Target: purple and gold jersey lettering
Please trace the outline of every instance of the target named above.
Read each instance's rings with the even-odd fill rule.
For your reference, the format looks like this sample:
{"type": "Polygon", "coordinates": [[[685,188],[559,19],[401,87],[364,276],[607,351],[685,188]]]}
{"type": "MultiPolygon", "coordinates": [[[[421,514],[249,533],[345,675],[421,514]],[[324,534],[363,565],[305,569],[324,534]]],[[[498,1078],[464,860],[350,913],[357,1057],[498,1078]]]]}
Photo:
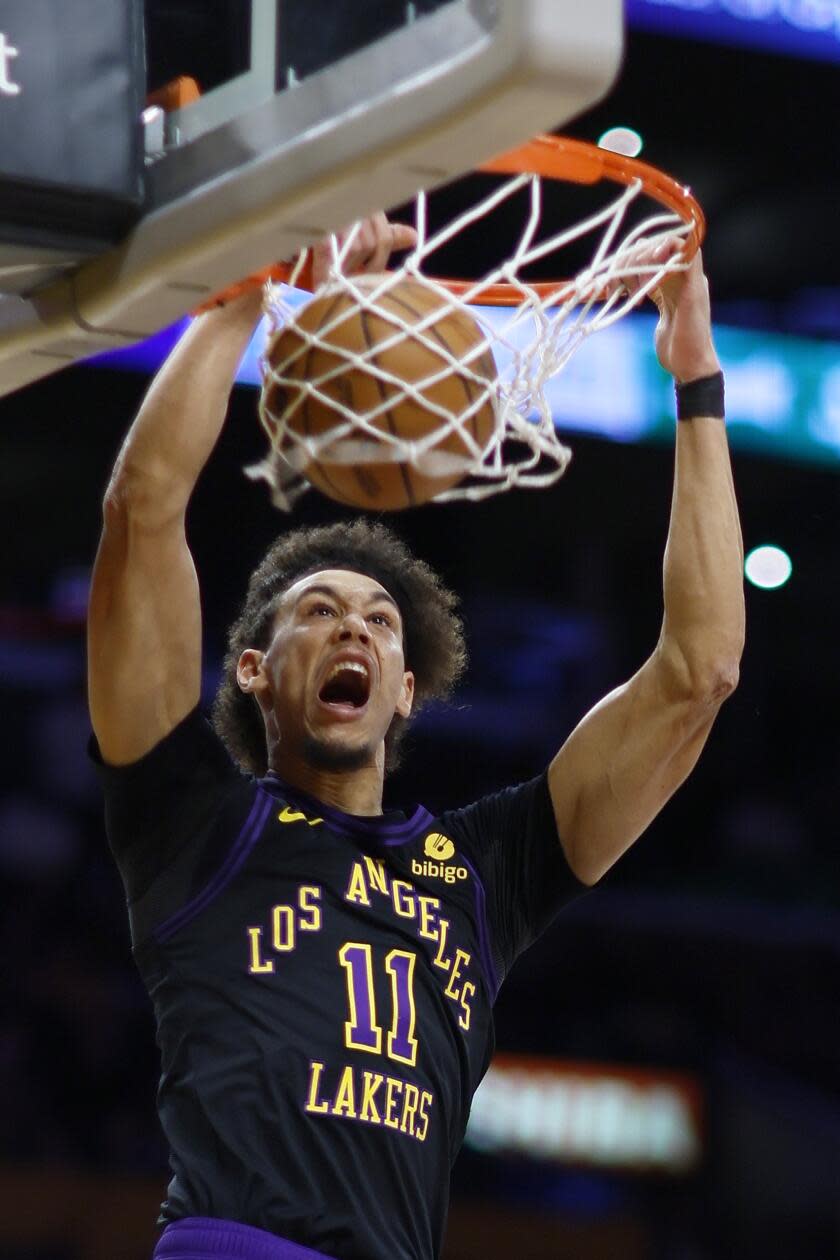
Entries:
{"type": "Polygon", "coordinates": [[[198,1217],[237,1221],[341,1260],[432,1260],[439,1255],[446,1216],[448,1172],[463,1137],[472,1096],[493,1053],[492,1004],[503,973],[561,901],[578,890],[562,860],[544,779],[437,818],[422,808],[364,819],[340,813],[293,790],[272,775],[258,782],[237,773],[201,715],[193,714],[144,759],[129,768],[103,768],[109,839],[126,886],[135,958],[154,1004],[162,1063],[158,1105],[174,1171],[160,1223],[198,1217]]]}
{"type": "Polygon", "coordinates": [[[263,945],[263,926],[253,925],[246,928],[247,936],[250,943],[248,970],[250,974],[274,973],[275,963],[270,953],[286,953],[295,949],[298,932],[311,932],[320,930],[321,924],[320,902],[322,897],[322,888],[310,885],[299,887],[295,904],[275,905],[270,910],[270,927],[267,931],[267,944],[263,945]]]}

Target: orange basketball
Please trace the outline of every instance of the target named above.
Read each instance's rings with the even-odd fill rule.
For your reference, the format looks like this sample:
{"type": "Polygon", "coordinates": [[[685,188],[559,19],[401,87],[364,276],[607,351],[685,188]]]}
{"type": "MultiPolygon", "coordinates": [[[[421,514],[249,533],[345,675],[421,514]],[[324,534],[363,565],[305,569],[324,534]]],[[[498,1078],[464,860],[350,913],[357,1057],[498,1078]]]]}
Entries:
{"type": "MultiPolygon", "coordinates": [[[[443,296],[415,280],[405,277],[375,299],[376,310],[362,309],[342,285],[325,290],[301,310],[294,322],[278,330],[269,342],[265,358],[283,380],[266,375],[262,401],[263,413],[276,430],[281,455],[297,445],[289,434],[318,437],[344,422],[329,401],[333,399],[359,416],[381,408],[370,422],[377,431],[411,441],[441,431],[433,451],[469,457],[470,449],[461,433],[448,427],[444,419],[428,403],[458,415],[485,394],[485,387],[472,378],[477,376],[491,387],[465,426],[482,452],[494,434],[496,419],[492,386],[498,371],[489,347],[470,358],[466,369],[451,365],[451,358],[460,361],[484,341],[484,332],[467,312],[447,306],[443,296]],[[415,386],[449,367],[440,380],[422,387],[415,398],[406,396],[398,385],[353,364],[332,349],[362,353],[374,350],[367,360],[399,380],[415,386]],[[439,308],[441,315],[413,337],[410,331],[400,337],[390,312],[410,329],[439,308]],[[295,381],[316,383],[324,401],[296,388],[295,381]],[[319,345],[310,344],[302,333],[317,334],[319,345]]],[[[359,508],[395,510],[422,503],[463,479],[463,468],[432,475],[418,471],[414,464],[375,459],[350,464],[330,461],[330,443],[300,471],[316,487],[336,501],[359,508]]],[[[367,291],[379,288],[383,275],[356,277],[353,283],[367,291]]],[[[375,444],[377,437],[362,433],[351,435],[375,444]]],[[[383,452],[391,444],[382,439],[383,452]]]]}

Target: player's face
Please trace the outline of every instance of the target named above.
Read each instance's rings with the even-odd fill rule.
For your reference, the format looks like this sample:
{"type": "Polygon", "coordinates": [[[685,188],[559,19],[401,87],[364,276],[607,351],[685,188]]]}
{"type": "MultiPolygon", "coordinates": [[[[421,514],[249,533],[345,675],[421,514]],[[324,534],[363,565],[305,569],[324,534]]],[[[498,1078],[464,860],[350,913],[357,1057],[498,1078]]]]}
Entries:
{"type": "Polygon", "coordinates": [[[300,757],[320,769],[352,769],[375,764],[382,751],[384,737],[395,715],[409,716],[413,694],[413,675],[405,669],[402,622],[399,610],[388,592],[373,578],[347,570],[324,570],[300,579],[284,595],[276,616],[273,640],[261,661],[275,726],[267,735],[277,743],[281,762],[285,753],[300,757]]]}

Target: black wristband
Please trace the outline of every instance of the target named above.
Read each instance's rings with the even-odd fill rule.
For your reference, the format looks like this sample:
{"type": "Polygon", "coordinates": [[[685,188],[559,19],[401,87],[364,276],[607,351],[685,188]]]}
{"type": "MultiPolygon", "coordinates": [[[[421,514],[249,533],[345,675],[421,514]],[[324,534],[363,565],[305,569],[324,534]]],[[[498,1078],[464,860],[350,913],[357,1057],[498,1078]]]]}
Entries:
{"type": "Polygon", "coordinates": [[[675,387],[678,420],[688,420],[698,417],[707,417],[723,419],[725,415],[724,400],[724,378],[722,370],[714,374],[681,384],[677,383],[675,387]]]}

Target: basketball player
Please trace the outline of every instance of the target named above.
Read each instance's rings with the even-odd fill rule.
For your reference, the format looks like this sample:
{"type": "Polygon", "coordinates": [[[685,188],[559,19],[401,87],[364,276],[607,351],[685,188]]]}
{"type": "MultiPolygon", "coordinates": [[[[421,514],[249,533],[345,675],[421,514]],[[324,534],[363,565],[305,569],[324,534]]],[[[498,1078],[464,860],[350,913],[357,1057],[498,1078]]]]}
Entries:
{"type": "MultiPolygon", "coordinates": [[[[659,642],[636,675],[596,705],[534,780],[434,818],[419,806],[405,813],[382,813],[383,779],[405,724],[425,698],[447,692],[464,662],[463,644],[453,596],[386,528],[366,523],[287,533],[251,578],[243,612],[234,626],[212,726],[200,713],[201,625],[198,584],[183,529],[188,499],[221,428],[236,365],[260,312],[260,294],[248,294],[196,320],[155,381],[122,447],[107,493],[88,624],[90,705],[104,787],[109,840],[125,884],[135,958],[154,1005],[163,1064],[158,1108],[171,1151],[171,1178],[155,1260],[319,1260],[431,1260],[441,1253],[451,1164],[462,1140],[472,1095],[490,1061],[493,1045],[492,1004],[505,973],[564,903],[595,883],[641,833],[693,768],[721,704],[735,686],[743,638],[742,551],[723,418],[722,380],[711,334],[708,294],[699,260],[663,286],[656,343],[660,362],[679,382],[675,486],[664,573],[665,614],[659,642]]],[[[357,269],[382,270],[391,248],[410,244],[410,235],[378,216],[367,223],[351,263],[357,269]]]]}

